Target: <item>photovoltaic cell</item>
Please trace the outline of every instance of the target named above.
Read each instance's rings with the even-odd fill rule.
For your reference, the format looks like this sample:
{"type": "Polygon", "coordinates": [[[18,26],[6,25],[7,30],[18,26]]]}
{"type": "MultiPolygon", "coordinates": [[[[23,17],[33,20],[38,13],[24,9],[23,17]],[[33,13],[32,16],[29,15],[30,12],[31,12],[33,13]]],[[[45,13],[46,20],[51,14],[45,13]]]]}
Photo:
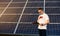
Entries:
{"type": "MultiPolygon", "coordinates": [[[[22,18],[17,29],[16,34],[38,34],[38,32],[37,25],[34,25],[31,23],[30,22],[36,21],[38,16],[37,10],[40,6],[41,7],[43,8],[44,4],[44,0],[28,0],[27,6],[26,7],[22,16],[22,18]],[[28,23],[29,21],[29,25],[28,23]],[[32,2],[33,2],[33,3],[32,4],[32,2]],[[29,16],[29,14],[30,14],[30,15],[29,16]],[[31,16],[31,14],[32,14],[32,15],[31,16]],[[34,14],[36,15],[33,15],[34,14]],[[21,22],[22,22],[22,23],[21,24],[21,22]],[[24,23],[25,22],[27,23],[24,23]]],[[[21,14],[26,1],[27,0],[13,0],[13,2],[11,3],[7,9],[0,18],[0,33],[13,33],[17,23],[21,14]]],[[[59,30],[60,24],[59,25],[60,22],[60,18],[59,20],[60,16],[59,13],[60,15],[60,4],[59,6],[60,2],[59,3],[60,0],[46,0],[46,8],[45,12],[49,15],[51,23],[50,21],[50,24],[46,27],[48,28],[47,31],[47,35],[60,35],[59,32],[60,34],[60,28],[59,30]],[[55,15],[52,14],[57,14],[55,15]],[[54,22],[55,24],[53,24],[54,22]],[[53,1],[53,2],[52,3],[52,1],[53,1]],[[56,1],[58,2],[55,2],[56,1]],[[53,7],[54,7],[54,8],[53,9],[53,7]],[[57,9],[57,7],[58,7],[58,8],[57,9]],[[56,24],[56,23],[57,23],[58,24],[56,24]]],[[[2,12],[11,0],[0,0],[0,15],[2,12]]]]}

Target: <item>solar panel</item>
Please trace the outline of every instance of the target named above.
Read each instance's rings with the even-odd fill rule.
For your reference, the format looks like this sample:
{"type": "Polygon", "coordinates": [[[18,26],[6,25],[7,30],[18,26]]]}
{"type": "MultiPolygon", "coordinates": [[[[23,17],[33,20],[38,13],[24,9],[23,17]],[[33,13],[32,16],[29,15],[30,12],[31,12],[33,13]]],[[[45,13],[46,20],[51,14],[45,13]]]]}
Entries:
{"type": "MultiPolygon", "coordinates": [[[[29,1],[25,0],[0,0],[0,33],[7,34],[38,34],[37,25],[33,25],[32,23],[35,19],[36,21],[38,16],[37,9],[40,7],[44,8],[44,1],[45,0],[27,0],[29,1]],[[17,26],[17,24],[18,24],[18,25],[17,26]]],[[[45,8],[46,8],[45,12],[49,15],[51,23],[47,26],[48,30],[47,28],[47,35],[49,36],[52,35],[50,36],[55,35],[53,36],[57,35],[60,35],[60,28],[59,30],[60,24],[60,18],[59,20],[60,14],[60,7],[59,3],[60,5],[60,0],[46,0],[46,4],[45,2],[46,7],[45,8]]]]}

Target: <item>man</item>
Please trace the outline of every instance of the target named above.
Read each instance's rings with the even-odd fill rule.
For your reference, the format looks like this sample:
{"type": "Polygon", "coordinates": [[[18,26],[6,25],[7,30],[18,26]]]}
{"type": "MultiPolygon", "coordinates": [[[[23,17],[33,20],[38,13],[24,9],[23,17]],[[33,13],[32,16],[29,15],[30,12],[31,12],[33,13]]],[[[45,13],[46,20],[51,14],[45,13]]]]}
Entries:
{"type": "Polygon", "coordinates": [[[40,15],[39,14],[37,22],[34,22],[34,24],[37,23],[38,23],[38,24],[39,36],[46,36],[47,24],[49,24],[49,19],[48,15],[44,12],[42,8],[40,8],[39,7],[38,12],[40,15]]]}

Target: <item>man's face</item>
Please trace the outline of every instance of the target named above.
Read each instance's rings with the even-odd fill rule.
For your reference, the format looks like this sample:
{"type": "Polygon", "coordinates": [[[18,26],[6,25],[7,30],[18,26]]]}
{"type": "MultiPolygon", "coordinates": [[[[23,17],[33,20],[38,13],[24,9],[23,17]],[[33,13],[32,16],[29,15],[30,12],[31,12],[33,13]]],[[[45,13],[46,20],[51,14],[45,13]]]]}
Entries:
{"type": "Polygon", "coordinates": [[[38,10],[39,15],[40,14],[43,14],[43,11],[42,10],[38,10]]]}

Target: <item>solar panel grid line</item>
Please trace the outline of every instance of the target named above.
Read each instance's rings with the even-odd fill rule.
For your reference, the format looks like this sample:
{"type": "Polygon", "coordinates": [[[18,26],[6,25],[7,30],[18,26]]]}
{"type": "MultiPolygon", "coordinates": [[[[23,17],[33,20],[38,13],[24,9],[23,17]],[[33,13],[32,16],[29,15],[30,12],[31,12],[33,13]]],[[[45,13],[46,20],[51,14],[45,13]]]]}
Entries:
{"type": "Polygon", "coordinates": [[[56,29],[58,28],[54,29],[50,29],[47,31],[55,30],[59,31],[60,29],[56,29]]]}
{"type": "MultiPolygon", "coordinates": [[[[30,1],[27,3],[43,3],[43,1],[30,1]]],[[[12,2],[15,3],[26,3],[24,2],[12,2]]]]}
{"type": "Polygon", "coordinates": [[[0,15],[0,17],[1,17],[9,6],[12,2],[14,0],[11,0],[5,8],[0,15]]]}
{"type": "MultiPolygon", "coordinates": [[[[45,1],[43,1],[30,1],[27,3],[41,3],[45,1]]],[[[46,3],[50,2],[51,3],[60,2],[60,1],[46,1],[46,3]]],[[[24,2],[12,2],[15,3],[26,3],[24,2]]]]}
{"type": "MultiPolygon", "coordinates": [[[[18,23],[26,24],[32,24],[32,22],[20,22],[18,23]]],[[[0,22],[1,23],[16,23],[18,22],[0,22]]],[[[48,23],[51,24],[60,24],[60,23],[48,23]]]]}
{"type": "Polygon", "coordinates": [[[60,1],[45,1],[47,2],[51,2],[55,3],[56,2],[60,2],[60,1]]]}
{"type": "Polygon", "coordinates": [[[2,3],[6,3],[6,4],[10,2],[11,1],[7,2],[0,2],[0,5],[2,3]]]}
{"type": "MultiPolygon", "coordinates": [[[[11,9],[16,8],[24,8],[22,7],[8,7],[8,9],[10,9],[13,8],[11,9]]],[[[59,6],[57,7],[58,6],[54,7],[55,6],[52,7],[48,6],[50,7],[45,7],[46,8],[60,8],[59,6]]],[[[25,7],[28,8],[40,8],[40,7],[25,7]]],[[[0,7],[0,9],[4,9],[6,7],[0,7]]],[[[41,9],[42,8],[43,8],[42,6],[41,9]]]]}
{"type": "Polygon", "coordinates": [[[10,0],[7,0],[3,1],[5,0],[0,0],[0,2],[10,2],[10,0]]]}
{"type": "MultiPolygon", "coordinates": [[[[44,1],[30,1],[27,3],[42,3],[44,1]]],[[[56,3],[60,2],[60,1],[46,1],[46,3],[56,3]]],[[[5,3],[6,4],[10,2],[0,2],[0,4],[4,4],[5,3]]],[[[24,2],[11,2],[14,3],[26,3],[24,2]]]]}
{"type": "Polygon", "coordinates": [[[14,31],[13,33],[15,34],[18,27],[19,23],[21,20],[23,14],[26,6],[28,2],[28,0],[26,0],[26,2],[23,9],[18,21],[14,31]]]}
{"type": "Polygon", "coordinates": [[[46,2],[46,0],[44,0],[44,11],[45,13],[46,2]]]}
{"type": "MultiPolygon", "coordinates": [[[[26,13],[28,14],[24,13],[24,15],[40,15],[36,13],[33,14],[31,12],[30,14],[26,13]]],[[[50,15],[60,15],[60,14],[59,14],[53,13],[55,14],[47,14],[50,15]]]]}
{"type": "MultiPolygon", "coordinates": [[[[28,24],[32,24],[32,22],[22,22],[20,23],[28,24]]],[[[48,23],[51,24],[60,24],[60,23],[48,23]]]]}
{"type": "MultiPolygon", "coordinates": [[[[31,35],[36,36],[38,36],[38,34],[16,34],[14,35],[18,35],[25,36],[23,35],[27,36],[25,35],[29,36],[33,36],[31,35]]],[[[13,35],[15,34],[9,33],[0,33],[1,34],[6,34],[13,35]]]]}
{"type": "Polygon", "coordinates": [[[57,15],[60,15],[58,12],[58,14],[56,13],[52,14],[47,14],[50,15],[55,15],[53,16],[57,15]]]}
{"type": "MultiPolygon", "coordinates": [[[[40,1],[35,2],[30,1],[30,2],[27,3],[44,3],[40,1]]],[[[24,2],[11,2],[15,4],[16,3],[26,3],[24,2]]],[[[9,2],[0,2],[1,4],[5,4],[3,3],[7,4],[9,2]]]]}
{"type": "MultiPolygon", "coordinates": [[[[32,22],[19,22],[19,23],[28,24],[32,24],[32,22]]],[[[16,23],[18,22],[0,22],[1,23],[16,23]]]]}
{"type": "MultiPolygon", "coordinates": [[[[60,30],[57,24],[55,24],[57,25],[53,27],[56,27],[48,30],[48,31],[55,30],[59,31],[60,30]]],[[[59,23],[59,25],[60,25],[60,24],[59,23]]]]}
{"type": "Polygon", "coordinates": [[[0,22],[1,23],[18,23],[16,22],[0,22]]]}
{"type": "MultiPolygon", "coordinates": [[[[31,14],[25,13],[22,15],[40,15],[36,13],[29,13],[31,14]]],[[[2,14],[5,15],[21,15],[19,13],[17,14],[2,14]]],[[[54,13],[55,14],[51,13],[53,14],[47,14],[50,15],[55,15],[53,16],[57,15],[60,15],[58,12],[58,14],[54,13]]]]}
{"type": "Polygon", "coordinates": [[[49,23],[52,24],[60,24],[60,23],[49,23]]]}
{"type": "MultiPolygon", "coordinates": [[[[8,9],[15,9],[22,8],[24,7],[8,7],[8,9]]],[[[33,9],[37,8],[36,9],[41,7],[25,7],[28,8],[32,8],[30,9],[35,8],[33,9]]],[[[60,7],[44,7],[47,8],[56,8],[60,9],[60,7]]],[[[6,7],[0,7],[0,9],[4,9],[6,7]]],[[[42,6],[41,8],[43,8],[42,6]]]]}
{"type": "Polygon", "coordinates": [[[60,36],[60,35],[47,35],[50,36],[60,36]]]}

